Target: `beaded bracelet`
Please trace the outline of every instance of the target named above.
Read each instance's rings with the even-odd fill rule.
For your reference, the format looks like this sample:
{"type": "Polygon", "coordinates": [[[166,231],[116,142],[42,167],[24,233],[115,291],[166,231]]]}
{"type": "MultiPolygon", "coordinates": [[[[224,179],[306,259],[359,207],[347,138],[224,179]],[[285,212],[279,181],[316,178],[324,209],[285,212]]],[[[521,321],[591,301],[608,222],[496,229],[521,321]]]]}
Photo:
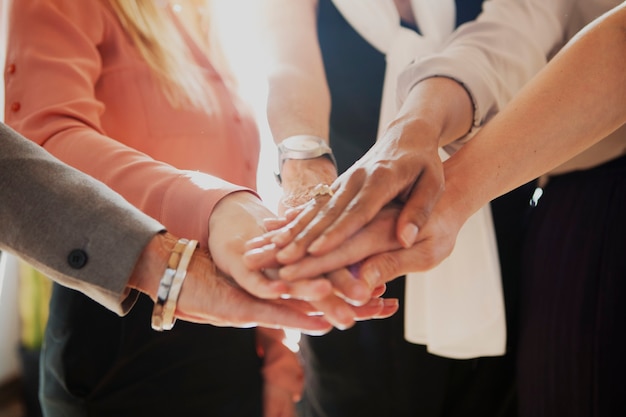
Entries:
{"type": "Polygon", "coordinates": [[[169,259],[167,267],[161,279],[152,316],[152,328],[157,331],[170,330],[173,326],[176,320],[174,316],[179,295],[185,278],[187,273],[187,268],[198,242],[195,240],[179,239],[173,249],[169,259]]]}

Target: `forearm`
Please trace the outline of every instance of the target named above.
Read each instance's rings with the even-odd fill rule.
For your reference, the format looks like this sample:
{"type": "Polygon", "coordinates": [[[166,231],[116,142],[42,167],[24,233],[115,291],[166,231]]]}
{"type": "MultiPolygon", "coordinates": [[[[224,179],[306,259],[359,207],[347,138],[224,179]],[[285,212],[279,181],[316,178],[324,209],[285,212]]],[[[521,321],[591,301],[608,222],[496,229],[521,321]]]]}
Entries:
{"type": "Polygon", "coordinates": [[[626,50],[626,7],[622,5],[583,31],[566,46],[520,93],[499,115],[445,164],[447,187],[463,193],[469,210],[475,210],[492,199],[554,168],[594,144],[625,123],[626,115],[622,104],[626,101],[626,62],[624,58],[626,50]]]}
{"type": "Polygon", "coordinates": [[[267,0],[264,16],[264,36],[269,57],[269,86],[267,108],[268,120],[274,139],[278,142],[287,137],[298,134],[311,134],[327,139],[330,108],[330,96],[327,85],[321,54],[317,40],[316,15],[316,1],[310,0],[294,2],[290,0],[267,0]]]}
{"type": "Polygon", "coordinates": [[[308,134],[327,139],[329,132],[328,122],[330,111],[330,97],[323,72],[301,68],[295,63],[292,67],[286,64],[271,72],[269,79],[269,89],[267,105],[267,115],[270,128],[276,144],[290,136],[301,134],[308,134]]]}

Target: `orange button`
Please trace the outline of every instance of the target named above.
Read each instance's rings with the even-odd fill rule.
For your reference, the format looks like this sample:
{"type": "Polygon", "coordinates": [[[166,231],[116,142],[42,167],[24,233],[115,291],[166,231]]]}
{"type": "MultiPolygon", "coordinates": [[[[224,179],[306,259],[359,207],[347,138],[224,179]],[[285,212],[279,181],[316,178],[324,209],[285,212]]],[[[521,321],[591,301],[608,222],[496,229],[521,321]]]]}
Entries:
{"type": "Polygon", "coordinates": [[[13,74],[15,72],[16,68],[15,64],[10,64],[7,66],[7,70],[6,70],[8,74],[13,74]]]}
{"type": "Polygon", "coordinates": [[[11,110],[15,112],[19,111],[21,108],[21,104],[19,102],[15,102],[11,104],[11,110]]]}

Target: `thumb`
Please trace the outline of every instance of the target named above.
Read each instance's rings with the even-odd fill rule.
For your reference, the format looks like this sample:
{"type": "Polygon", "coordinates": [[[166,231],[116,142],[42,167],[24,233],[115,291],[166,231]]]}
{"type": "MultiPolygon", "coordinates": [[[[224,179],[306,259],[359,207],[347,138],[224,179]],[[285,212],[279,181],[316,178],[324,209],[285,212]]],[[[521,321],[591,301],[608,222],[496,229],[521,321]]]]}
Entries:
{"type": "Polygon", "coordinates": [[[397,254],[398,250],[391,252],[385,252],[372,256],[363,262],[360,269],[360,277],[367,282],[370,288],[375,288],[379,287],[399,276],[397,272],[401,267],[397,254]]]}
{"type": "Polygon", "coordinates": [[[400,213],[396,227],[396,232],[398,240],[405,248],[409,248],[415,243],[418,233],[424,226],[428,220],[432,212],[434,207],[439,200],[444,190],[444,185],[443,178],[429,171],[425,171],[419,179],[411,191],[400,213]]]}

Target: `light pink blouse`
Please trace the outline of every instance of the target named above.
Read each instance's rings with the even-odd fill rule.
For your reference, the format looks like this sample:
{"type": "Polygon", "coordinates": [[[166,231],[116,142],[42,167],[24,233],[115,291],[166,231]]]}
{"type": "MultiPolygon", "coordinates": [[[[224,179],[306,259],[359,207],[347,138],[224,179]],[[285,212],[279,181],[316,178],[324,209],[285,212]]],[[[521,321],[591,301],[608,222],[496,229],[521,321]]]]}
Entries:
{"type": "Polygon", "coordinates": [[[200,49],[187,34],[183,35],[196,61],[205,71],[211,104],[206,110],[175,109],[167,100],[159,84],[123,29],[107,2],[95,0],[19,0],[12,3],[5,73],[6,93],[6,122],[27,137],[43,146],[61,160],[104,182],[136,206],[165,225],[176,236],[198,239],[206,247],[208,234],[208,218],[215,204],[225,195],[242,187],[255,188],[259,149],[258,132],[249,112],[234,94],[200,49]]]}

